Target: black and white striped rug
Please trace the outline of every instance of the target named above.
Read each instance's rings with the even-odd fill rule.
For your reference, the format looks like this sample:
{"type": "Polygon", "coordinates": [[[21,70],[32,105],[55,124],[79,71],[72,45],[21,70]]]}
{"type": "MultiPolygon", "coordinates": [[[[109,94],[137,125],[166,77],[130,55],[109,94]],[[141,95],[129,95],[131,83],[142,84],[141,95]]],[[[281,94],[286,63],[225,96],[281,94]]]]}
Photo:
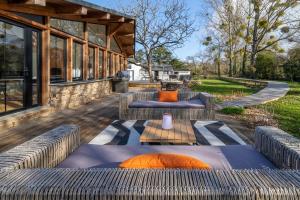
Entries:
{"type": "MultiPolygon", "coordinates": [[[[139,141],[140,136],[144,130],[147,123],[147,121],[141,120],[134,120],[126,121],[119,120],[115,121],[105,129],[88,144],[107,145],[142,145],[139,141]]],[[[197,141],[197,145],[210,145],[214,146],[237,145],[246,145],[246,143],[233,131],[227,125],[220,121],[191,121],[192,125],[197,141]]]]}

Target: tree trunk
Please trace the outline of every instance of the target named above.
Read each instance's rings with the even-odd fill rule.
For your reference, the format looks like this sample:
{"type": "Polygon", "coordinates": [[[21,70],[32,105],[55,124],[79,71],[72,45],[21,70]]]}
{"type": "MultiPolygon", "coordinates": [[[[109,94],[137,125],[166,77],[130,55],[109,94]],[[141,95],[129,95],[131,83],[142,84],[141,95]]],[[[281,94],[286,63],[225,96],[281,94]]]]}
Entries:
{"type": "Polygon", "coordinates": [[[258,24],[260,17],[260,9],[259,5],[256,4],[254,7],[255,13],[254,25],[253,30],[253,37],[252,46],[251,57],[250,62],[252,67],[255,67],[256,56],[257,52],[257,48],[258,44],[257,43],[258,37],[257,33],[258,35],[258,24]]]}
{"type": "Polygon", "coordinates": [[[245,45],[244,50],[242,64],[242,76],[245,77],[246,75],[246,69],[247,55],[247,45],[245,45]]]}
{"type": "Polygon", "coordinates": [[[232,58],[233,44],[232,37],[231,22],[231,18],[229,21],[228,27],[229,26],[228,32],[229,36],[229,53],[228,51],[229,57],[229,77],[232,77],[232,63],[233,65],[232,58]]]}
{"type": "Polygon", "coordinates": [[[248,1],[249,5],[248,7],[249,7],[248,13],[249,13],[247,25],[246,38],[246,43],[244,49],[242,64],[242,76],[245,77],[246,77],[246,67],[247,59],[248,53],[247,55],[248,44],[247,44],[250,33],[250,24],[251,14],[250,16],[251,10],[251,1],[248,1]]]}
{"type": "Polygon", "coordinates": [[[152,57],[151,53],[149,53],[146,55],[147,59],[147,67],[150,80],[151,83],[155,82],[154,81],[152,70],[152,57]]]}
{"type": "Polygon", "coordinates": [[[234,55],[233,68],[233,75],[235,76],[237,73],[237,57],[238,56],[234,55]]]}

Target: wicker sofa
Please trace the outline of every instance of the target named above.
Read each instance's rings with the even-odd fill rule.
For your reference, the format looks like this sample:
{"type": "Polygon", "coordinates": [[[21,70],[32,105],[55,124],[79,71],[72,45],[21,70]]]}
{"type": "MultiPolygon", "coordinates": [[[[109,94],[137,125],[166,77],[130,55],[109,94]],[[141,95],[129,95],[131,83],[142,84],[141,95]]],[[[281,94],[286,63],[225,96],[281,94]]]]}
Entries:
{"type": "Polygon", "coordinates": [[[197,92],[179,92],[178,95],[179,102],[171,103],[162,102],[158,102],[158,92],[139,92],[135,93],[128,93],[120,95],[119,113],[119,118],[123,120],[133,120],[156,119],[161,119],[164,113],[171,113],[175,119],[199,120],[211,120],[215,118],[214,104],[214,100],[213,96],[207,93],[197,92]]]}
{"type": "Polygon", "coordinates": [[[0,199],[10,200],[15,199],[59,199],[63,200],[74,199],[186,199],[239,199],[243,200],[252,199],[268,200],[273,199],[299,199],[300,193],[300,176],[299,167],[300,149],[299,140],[277,129],[266,127],[257,127],[256,132],[256,149],[275,162],[280,169],[276,170],[215,170],[211,171],[191,170],[135,170],[107,169],[50,169],[56,164],[63,159],[79,145],[79,129],[75,126],[63,126],[51,131],[7,152],[0,154],[0,199]]]}

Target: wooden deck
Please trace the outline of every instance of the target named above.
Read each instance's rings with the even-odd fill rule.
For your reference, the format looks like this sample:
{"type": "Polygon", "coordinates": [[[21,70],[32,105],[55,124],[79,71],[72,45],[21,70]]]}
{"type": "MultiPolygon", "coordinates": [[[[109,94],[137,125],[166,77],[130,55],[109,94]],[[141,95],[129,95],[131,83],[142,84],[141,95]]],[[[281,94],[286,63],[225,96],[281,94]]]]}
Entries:
{"type": "Polygon", "coordinates": [[[0,130],[0,153],[14,147],[39,135],[60,125],[65,124],[75,124],[80,126],[81,136],[81,143],[87,143],[91,140],[97,135],[105,128],[114,120],[118,119],[118,110],[119,94],[114,94],[95,101],[87,105],[81,107],[75,110],[66,110],[59,112],[53,113],[48,116],[39,119],[31,120],[25,123],[14,128],[9,129],[5,130],[0,130]]]}
{"type": "Polygon", "coordinates": [[[162,143],[183,144],[195,144],[196,142],[196,138],[190,121],[181,120],[177,121],[174,122],[174,126],[173,129],[167,130],[162,129],[161,126],[161,120],[152,120],[150,121],[149,121],[145,129],[140,138],[140,142],[145,143],[162,143]]]}

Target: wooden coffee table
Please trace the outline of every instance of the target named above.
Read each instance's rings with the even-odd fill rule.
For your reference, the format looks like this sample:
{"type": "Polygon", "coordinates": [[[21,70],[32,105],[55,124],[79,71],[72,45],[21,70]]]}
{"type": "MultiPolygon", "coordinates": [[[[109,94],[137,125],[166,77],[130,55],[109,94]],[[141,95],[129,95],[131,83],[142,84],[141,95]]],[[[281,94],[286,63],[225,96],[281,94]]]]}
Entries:
{"type": "Polygon", "coordinates": [[[147,124],[145,129],[142,134],[140,138],[140,142],[143,143],[162,143],[183,144],[196,144],[196,138],[190,121],[182,120],[176,120],[173,124],[173,129],[169,130],[163,130],[162,127],[162,121],[160,120],[149,120],[147,124]]]}

